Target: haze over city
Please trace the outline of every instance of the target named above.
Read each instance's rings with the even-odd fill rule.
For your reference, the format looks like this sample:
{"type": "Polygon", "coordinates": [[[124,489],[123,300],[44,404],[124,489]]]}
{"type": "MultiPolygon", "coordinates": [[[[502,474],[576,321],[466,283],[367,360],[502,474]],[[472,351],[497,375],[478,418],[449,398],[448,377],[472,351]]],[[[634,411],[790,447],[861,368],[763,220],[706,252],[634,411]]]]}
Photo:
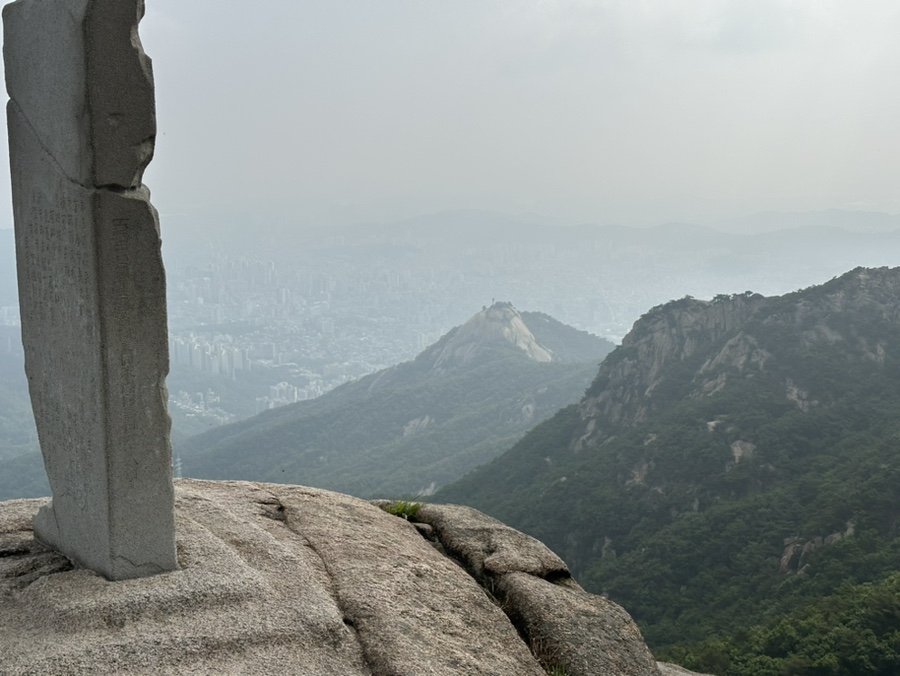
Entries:
{"type": "MultiPolygon", "coordinates": [[[[141,39],[155,66],[159,128],[156,158],[145,175],[166,228],[191,228],[211,214],[251,214],[254,227],[273,221],[302,225],[384,222],[455,209],[489,210],[549,223],[650,224],[682,220],[709,223],[762,211],[853,210],[899,212],[900,146],[894,123],[900,99],[900,6],[889,0],[859,2],[764,0],[635,1],[606,0],[415,2],[411,1],[310,3],[273,0],[252,8],[235,2],[152,0],[141,25],[141,39]]],[[[0,174],[0,227],[10,227],[7,168],[0,174]]]]}
{"type": "MultiPolygon", "coordinates": [[[[212,423],[319,394],[349,379],[408,359],[496,298],[618,341],[651,306],[689,294],[702,298],[748,290],[776,295],[829,279],[855,266],[898,265],[900,149],[893,126],[900,95],[900,7],[890,2],[747,1],[647,2],[564,0],[553,2],[367,2],[301,3],[273,0],[252,9],[227,1],[149,1],[139,34],[154,66],[159,130],[155,156],[144,177],[159,212],[168,273],[173,405],[212,423]],[[220,386],[188,379],[188,370],[232,378],[258,366],[244,405],[222,411],[220,386]],[[611,224],[663,228],[642,233],[608,229],[611,224]],[[694,225],[728,231],[725,237],[694,225]]],[[[18,320],[10,237],[0,277],[0,320],[14,331],[18,320]]],[[[6,164],[0,168],[0,229],[12,226],[6,164]]]]}

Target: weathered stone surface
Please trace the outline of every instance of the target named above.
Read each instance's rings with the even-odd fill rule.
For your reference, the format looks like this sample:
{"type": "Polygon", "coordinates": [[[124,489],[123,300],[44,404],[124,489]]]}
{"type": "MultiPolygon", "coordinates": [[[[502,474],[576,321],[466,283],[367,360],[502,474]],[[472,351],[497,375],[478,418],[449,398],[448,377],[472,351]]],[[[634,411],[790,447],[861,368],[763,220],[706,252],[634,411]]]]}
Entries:
{"type": "Polygon", "coordinates": [[[659,673],[656,662],[643,640],[636,624],[621,607],[602,597],[589,594],[574,584],[556,584],[532,575],[514,572],[503,575],[497,582],[496,592],[514,623],[521,628],[546,666],[557,666],[562,668],[568,676],[593,676],[597,674],[617,674],[623,676],[655,676],[659,673]]]}
{"type": "MultiPolygon", "coordinates": [[[[329,592],[329,578],[299,540],[281,537],[284,526],[261,516],[257,499],[268,499],[266,491],[235,491],[231,499],[214,499],[200,491],[183,491],[180,497],[179,541],[184,569],[174,573],[112,583],[84,569],[46,575],[11,593],[6,575],[0,593],[0,642],[4,647],[3,669],[8,673],[275,673],[368,674],[358,644],[329,592]]],[[[26,561],[38,552],[4,559],[26,561]]]]}
{"type": "MultiPolygon", "coordinates": [[[[32,515],[46,500],[0,502],[0,674],[207,674],[442,675],[540,676],[541,665],[566,668],[566,673],[614,676],[656,673],[639,634],[625,612],[607,600],[587,594],[570,578],[555,583],[518,571],[487,577],[497,596],[489,597],[470,575],[421,536],[415,525],[357,499],[323,490],[284,485],[180,480],[176,486],[180,571],[112,583],[90,571],[73,568],[68,560],[33,538],[32,515]]],[[[658,673],[685,676],[692,673],[662,664],[658,673]]],[[[445,528],[450,528],[456,507],[443,512],[445,528]]],[[[480,520],[469,512],[465,521],[480,520]]]]}
{"type": "Polygon", "coordinates": [[[453,505],[423,505],[413,518],[431,526],[440,549],[457,560],[486,588],[497,598],[506,613],[546,669],[562,668],[570,676],[588,676],[596,674],[616,674],[622,676],[658,676],[657,666],[634,621],[622,608],[604,598],[587,593],[572,579],[565,563],[541,542],[471,508],[453,505]]]}
{"type": "Polygon", "coordinates": [[[541,542],[494,519],[472,508],[458,505],[425,505],[421,506],[414,519],[427,524],[434,529],[441,543],[448,553],[461,561],[476,578],[488,575],[498,575],[509,572],[523,572],[542,577],[569,577],[568,568],[562,560],[541,542]]]}
{"type": "Polygon", "coordinates": [[[170,573],[112,583],[86,570],[66,570],[65,561],[32,539],[29,519],[44,500],[0,502],[0,602],[0,641],[3,673],[245,674],[400,674],[541,676],[543,671],[505,615],[463,569],[438,553],[410,524],[363,501],[322,490],[265,484],[178,481],[177,492],[178,544],[182,568],[170,573]]]}
{"type": "Polygon", "coordinates": [[[387,514],[375,507],[348,497],[335,498],[325,491],[293,487],[278,491],[288,527],[302,534],[326,564],[343,611],[357,631],[369,664],[375,674],[544,674],[538,663],[532,656],[505,615],[461,568],[436,552],[408,521],[387,514]]]}
{"type": "Polygon", "coordinates": [[[141,48],[136,27],[145,10],[143,0],[17,0],[3,9],[5,75],[12,106],[23,112],[36,135],[66,177],[85,186],[140,187],[143,170],[152,158],[156,127],[153,79],[150,61],[141,48]]]}
{"type": "Polygon", "coordinates": [[[137,23],[144,9],[141,0],[20,0],[4,8],[4,57],[10,102],[7,107],[22,329],[30,391],[41,447],[54,499],[34,520],[38,536],[74,560],[115,580],[176,569],[171,458],[164,378],[168,370],[165,287],[157,217],[140,178],[152,155],[155,127],[152,74],[137,37],[137,23]]]}

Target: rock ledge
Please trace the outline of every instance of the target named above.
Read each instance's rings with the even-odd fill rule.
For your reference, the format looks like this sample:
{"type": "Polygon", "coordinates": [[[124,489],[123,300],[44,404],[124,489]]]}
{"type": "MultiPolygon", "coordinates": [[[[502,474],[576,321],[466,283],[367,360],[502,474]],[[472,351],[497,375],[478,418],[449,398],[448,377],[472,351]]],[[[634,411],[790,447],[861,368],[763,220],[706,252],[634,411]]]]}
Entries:
{"type": "Polygon", "coordinates": [[[467,507],[426,505],[415,515],[418,525],[387,513],[374,504],[328,491],[287,485],[183,480],[176,482],[176,516],[180,570],[147,578],[114,582],[79,568],[33,539],[30,520],[46,500],[20,500],[0,503],[0,643],[3,647],[2,673],[193,674],[439,675],[478,674],[540,675],[558,667],[569,676],[593,674],[656,675],[661,673],[629,615],[613,603],[583,591],[570,577],[564,563],[539,542],[467,507]]]}

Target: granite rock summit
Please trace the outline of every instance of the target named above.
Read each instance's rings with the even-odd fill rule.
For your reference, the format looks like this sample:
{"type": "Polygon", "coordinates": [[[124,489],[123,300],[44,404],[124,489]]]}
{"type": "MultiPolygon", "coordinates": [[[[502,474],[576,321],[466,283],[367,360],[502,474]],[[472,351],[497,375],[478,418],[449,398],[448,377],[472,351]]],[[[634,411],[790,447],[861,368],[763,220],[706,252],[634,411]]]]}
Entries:
{"type": "Polygon", "coordinates": [[[471,360],[479,351],[491,346],[507,344],[513,345],[527,355],[529,359],[538,362],[550,362],[555,360],[553,352],[540,344],[519,313],[510,302],[496,302],[475,315],[455,331],[446,342],[435,346],[434,363],[433,368],[438,369],[454,363],[465,363],[471,360]]]}
{"type": "Polygon", "coordinates": [[[68,560],[34,541],[30,521],[44,500],[22,500],[0,503],[0,643],[3,647],[2,673],[304,674],[363,675],[416,674],[538,676],[559,667],[570,676],[605,674],[629,676],[681,673],[655,662],[628,613],[606,599],[586,593],[571,578],[564,563],[539,542],[470,508],[430,505],[418,509],[414,523],[387,513],[378,505],[328,491],[287,485],[183,480],[175,483],[180,571],[113,583],[87,570],[73,568],[68,560]]]}

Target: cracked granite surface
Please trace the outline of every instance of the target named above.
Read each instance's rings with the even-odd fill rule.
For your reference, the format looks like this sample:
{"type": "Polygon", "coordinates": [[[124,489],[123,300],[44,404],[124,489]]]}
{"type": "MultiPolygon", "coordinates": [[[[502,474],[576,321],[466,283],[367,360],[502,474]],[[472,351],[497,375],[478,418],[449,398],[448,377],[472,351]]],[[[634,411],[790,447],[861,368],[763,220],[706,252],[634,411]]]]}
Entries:
{"type": "Polygon", "coordinates": [[[589,674],[653,675],[661,673],[627,613],[607,600],[584,592],[569,576],[563,562],[539,542],[467,507],[425,505],[416,516],[418,525],[384,512],[378,505],[329,491],[288,485],[182,480],[175,483],[179,570],[145,578],[113,582],[79,567],[34,540],[30,520],[45,500],[22,500],[0,503],[0,644],[4,649],[0,673],[309,674],[357,675],[486,674],[537,676],[559,666],[570,676],[589,674]]]}

